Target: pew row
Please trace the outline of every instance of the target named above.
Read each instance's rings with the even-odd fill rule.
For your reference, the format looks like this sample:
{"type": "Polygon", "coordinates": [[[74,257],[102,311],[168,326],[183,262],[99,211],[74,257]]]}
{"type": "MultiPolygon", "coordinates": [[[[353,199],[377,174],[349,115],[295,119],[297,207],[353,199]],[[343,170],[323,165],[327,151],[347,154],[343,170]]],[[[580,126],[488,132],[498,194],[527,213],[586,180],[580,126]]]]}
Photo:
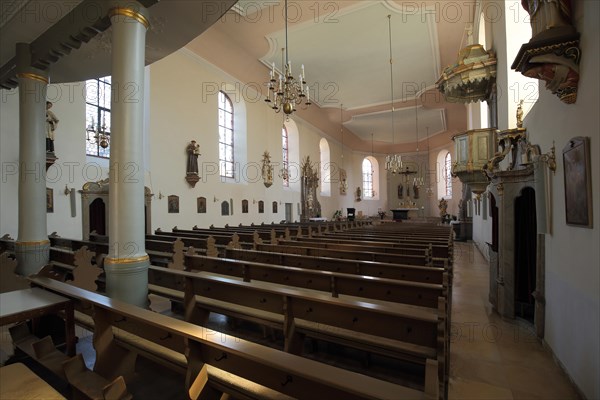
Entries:
{"type": "Polygon", "coordinates": [[[301,355],[304,337],[320,340],[425,366],[428,359],[438,360],[438,379],[443,390],[446,380],[446,372],[448,337],[448,321],[446,317],[446,299],[439,296],[437,309],[385,302],[374,303],[362,298],[337,298],[312,290],[292,288],[288,286],[261,282],[247,282],[202,272],[197,273],[171,270],[151,266],[149,270],[149,290],[153,293],[172,299],[184,293],[186,319],[199,325],[205,325],[211,312],[251,322],[283,332],[285,351],[301,355]]]}
{"type": "Polygon", "coordinates": [[[224,258],[219,258],[194,255],[186,255],[185,266],[187,271],[201,271],[241,278],[246,282],[256,281],[271,282],[296,287],[328,292],[334,297],[344,295],[434,308],[438,308],[438,300],[440,296],[447,297],[447,275],[445,284],[435,284],[404,281],[374,277],[366,278],[358,275],[285,266],[224,258]]]}
{"type": "MultiPolygon", "coordinates": [[[[32,283],[73,299],[76,309],[93,316],[94,328],[94,341],[97,353],[95,371],[109,375],[114,366],[120,366],[122,359],[130,350],[119,344],[113,332],[126,332],[142,340],[130,340],[130,346],[147,341],[158,347],[180,354],[187,354],[186,377],[186,389],[190,389],[190,396],[197,398],[215,389],[211,382],[210,368],[217,369],[251,381],[277,392],[300,399],[328,398],[336,399],[436,399],[440,396],[436,360],[429,360],[426,368],[428,372],[426,390],[422,392],[340,369],[229,336],[224,341],[222,335],[209,335],[204,327],[159,314],[113,299],[44,277],[32,277],[32,283]]],[[[218,387],[226,391],[235,391],[235,387],[218,387]]]]}

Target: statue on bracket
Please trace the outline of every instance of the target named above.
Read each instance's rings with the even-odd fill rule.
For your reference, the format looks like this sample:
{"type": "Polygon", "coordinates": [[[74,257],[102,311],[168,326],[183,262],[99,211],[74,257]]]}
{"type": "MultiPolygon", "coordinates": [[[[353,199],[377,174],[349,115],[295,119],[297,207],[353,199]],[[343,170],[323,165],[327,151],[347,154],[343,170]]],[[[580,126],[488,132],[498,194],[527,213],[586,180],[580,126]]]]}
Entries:
{"type": "Polygon", "coordinates": [[[271,157],[268,151],[263,152],[262,167],[262,176],[264,183],[265,187],[269,188],[272,185],[273,181],[273,172],[274,168],[271,164],[270,157],[271,157]]]}
{"type": "Polygon", "coordinates": [[[522,6],[529,13],[532,30],[532,37],[530,41],[522,46],[511,68],[516,70],[529,77],[546,81],[546,88],[559,97],[561,101],[571,104],[576,102],[579,77],[579,65],[581,54],[579,47],[579,34],[572,25],[571,16],[571,0],[522,0],[522,6]]]}
{"type": "Polygon", "coordinates": [[[59,122],[58,118],[56,116],[50,109],[53,105],[53,103],[49,101],[46,101],[46,152],[54,153],[54,148],[55,132],[59,122]]]}
{"type": "Polygon", "coordinates": [[[186,180],[193,189],[199,180],[198,156],[201,155],[199,149],[199,143],[198,145],[194,139],[186,146],[187,157],[186,180]]]}

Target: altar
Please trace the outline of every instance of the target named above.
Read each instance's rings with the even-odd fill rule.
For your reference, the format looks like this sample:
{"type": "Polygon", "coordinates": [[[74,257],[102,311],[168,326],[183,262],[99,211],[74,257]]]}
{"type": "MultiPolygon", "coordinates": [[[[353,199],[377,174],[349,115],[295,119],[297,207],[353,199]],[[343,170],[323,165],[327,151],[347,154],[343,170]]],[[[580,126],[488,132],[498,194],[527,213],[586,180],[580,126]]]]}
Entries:
{"type": "Polygon", "coordinates": [[[395,209],[391,209],[391,210],[393,214],[393,220],[396,221],[407,220],[408,218],[408,212],[411,211],[416,211],[420,210],[417,208],[397,208],[395,209]]]}

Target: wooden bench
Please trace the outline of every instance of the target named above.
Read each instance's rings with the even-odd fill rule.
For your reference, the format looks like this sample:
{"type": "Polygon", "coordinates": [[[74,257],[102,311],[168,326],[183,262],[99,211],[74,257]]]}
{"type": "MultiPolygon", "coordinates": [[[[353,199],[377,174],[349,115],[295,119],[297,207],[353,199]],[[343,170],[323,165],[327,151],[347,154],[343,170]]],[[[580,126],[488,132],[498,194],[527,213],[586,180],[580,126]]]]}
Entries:
{"type": "Polygon", "coordinates": [[[127,332],[168,350],[187,355],[186,387],[194,398],[211,390],[223,392],[236,390],[234,381],[216,389],[211,382],[210,370],[204,367],[209,366],[251,381],[277,392],[300,399],[326,398],[331,399],[439,399],[438,367],[436,360],[429,360],[426,368],[429,372],[425,391],[421,392],[398,385],[337,368],[229,336],[224,341],[222,335],[207,334],[208,330],[204,327],[152,312],[129,304],[43,277],[35,277],[30,280],[35,284],[69,297],[76,303],[76,308],[94,317],[94,341],[96,348],[96,370],[103,375],[102,371],[111,370],[117,365],[121,365],[122,358],[127,356],[127,351],[116,343],[114,331],[127,332]]]}
{"type": "Polygon", "coordinates": [[[322,271],[247,261],[192,255],[187,255],[185,261],[186,271],[202,271],[242,278],[247,282],[255,280],[328,292],[334,297],[341,295],[354,296],[371,299],[415,305],[434,308],[438,308],[438,300],[440,296],[446,297],[444,285],[412,282],[373,277],[366,279],[362,276],[326,271],[322,271]]]}
{"type": "Polygon", "coordinates": [[[361,251],[338,250],[307,246],[293,245],[294,246],[286,245],[256,244],[254,250],[265,251],[269,251],[293,254],[298,254],[316,257],[326,257],[346,259],[362,260],[400,264],[404,264],[426,266],[435,266],[442,267],[447,264],[447,260],[433,259],[426,254],[420,255],[407,255],[361,251]]]}
{"type": "Polygon", "coordinates": [[[369,352],[424,365],[428,359],[436,359],[439,364],[438,376],[444,386],[446,379],[447,346],[449,342],[447,337],[446,300],[440,296],[437,310],[402,304],[375,304],[363,299],[332,298],[327,295],[279,285],[256,282],[250,283],[205,273],[197,273],[169,270],[158,267],[150,267],[152,272],[149,276],[149,290],[158,294],[166,288],[175,293],[184,291],[186,320],[201,325],[206,324],[210,311],[280,330],[284,336],[284,351],[300,354],[304,337],[318,339],[369,352]]]}
{"type": "Polygon", "coordinates": [[[297,242],[321,243],[359,246],[371,248],[381,248],[383,247],[396,249],[400,248],[413,251],[411,254],[421,254],[424,249],[431,249],[433,257],[443,258],[447,258],[452,255],[451,248],[447,244],[442,244],[424,241],[418,241],[396,240],[384,238],[363,238],[362,236],[350,237],[339,237],[335,235],[329,235],[310,238],[297,238],[297,242]],[[415,252],[420,251],[420,253],[415,252]]]}
{"type": "Polygon", "coordinates": [[[295,267],[353,274],[419,282],[441,284],[443,280],[444,268],[408,265],[348,259],[340,259],[329,257],[321,257],[317,258],[298,254],[291,254],[275,252],[266,252],[254,250],[226,249],[224,257],[229,258],[295,267]]]}

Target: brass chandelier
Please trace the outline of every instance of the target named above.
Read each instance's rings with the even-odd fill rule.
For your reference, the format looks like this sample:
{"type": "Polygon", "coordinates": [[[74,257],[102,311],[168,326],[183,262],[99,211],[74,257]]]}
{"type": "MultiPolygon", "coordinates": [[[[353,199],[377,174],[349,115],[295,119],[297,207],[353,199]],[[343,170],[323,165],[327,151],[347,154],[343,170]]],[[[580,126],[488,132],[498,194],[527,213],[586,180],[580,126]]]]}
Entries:
{"type": "Polygon", "coordinates": [[[309,88],[305,79],[304,64],[301,68],[301,74],[296,82],[292,73],[292,67],[288,51],[288,13],[287,0],[285,0],[285,48],[282,48],[282,62],[283,76],[280,72],[277,80],[274,62],[272,66],[268,87],[268,95],[265,100],[277,114],[282,110],[286,116],[286,120],[293,112],[297,111],[296,106],[302,104],[307,108],[311,105],[309,88]]]}
{"type": "Polygon", "coordinates": [[[101,148],[105,149],[109,146],[110,142],[110,138],[107,128],[105,118],[101,126],[99,120],[96,126],[93,116],[90,124],[86,129],[86,139],[89,143],[93,145],[98,144],[101,148]]]}
{"type": "MultiPolygon", "coordinates": [[[[392,45],[391,20],[391,15],[388,15],[389,41],[390,67],[390,80],[391,102],[391,118],[392,140],[392,145],[394,145],[395,139],[394,109],[394,91],[393,68],[392,45]]],[[[393,174],[396,174],[401,172],[403,168],[402,162],[401,155],[397,154],[386,155],[385,170],[393,174]]]]}

